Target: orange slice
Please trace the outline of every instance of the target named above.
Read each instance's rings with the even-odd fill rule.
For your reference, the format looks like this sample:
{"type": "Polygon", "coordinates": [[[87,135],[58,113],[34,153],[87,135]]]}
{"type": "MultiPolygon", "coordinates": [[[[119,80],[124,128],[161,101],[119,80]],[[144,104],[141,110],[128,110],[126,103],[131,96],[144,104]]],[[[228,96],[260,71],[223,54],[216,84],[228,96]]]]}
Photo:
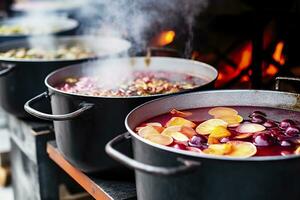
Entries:
{"type": "Polygon", "coordinates": [[[227,127],[228,124],[224,121],[220,119],[211,119],[209,120],[208,120],[204,122],[197,126],[196,131],[199,134],[203,135],[207,135],[211,134],[211,133],[215,127],[221,126],[226,127],[227,127]]]}
{"type": "Polygon", "coordinates": [[[213,137],[219,139],[224,137],[228,137],[231,136],[230,130],[229,132],[226,127],[222,126],[218,126],[214,128],[211,133],[209,137],[213,137]]]}
{"type": "Polygon", "coordinates": [[[234,137],[236,139],[245,139],[250,137],[254,135],[251,133],[243,133],[241,134],[240,134],[234,137]]]}
{"type": "Polygon", "coordinates": [[[219,144],[220,143],[218,139],[210,136],[209,135],[207,143],[210,144],[219,144]]]}
{"type": "Polygon", "coordinates": [[[169,136],[164,135],[160,135],[160,134],[158,135],[150,135],[147,139],[152,142],[157,144],[164,145],[166,146],[171,144],[173,142],[173,138],[169,136]]]}
{"type": "Polygon", "coordinates": [[[180,132],[187,136],[188,138],[192,138],[193,136],[197,135],[197,132],[192,128],[184,126],[182,126],[180,132]]]}
{"type": "Polygon", "coordinates": [[[237,128],[236,130],[241,133],[254,133],[264,131],[266,129],[263,125],[252,123],[248,123],[246,124],[242,124],[238,127],[237,128]]]}
{"type": "Polygon", "coordinates": [[[167,127],[174,126],[185,126],[193,128],[197,125],[191,121],[185,119],[181,117],[172,117],[166,124],[167,127]]]}
{"type": "Polygon", "coordinates": [[[249,142],[239,141],[230,141],[226,143],[232,145],[232,151],[227,155],[231,157],[244,158],[250,157],[256,154],[257,150],[256,146],[253,144],[249,142]]]}
{"type": "Polygon", "coordinates": [[[181,111],[180,111],[176,109],[173,109],[169,112],[173,115],[175,115],[181,117],[187,117],[192,115],[192,113],[191,112],[181,111]]]}
{"type": "Polygon", "coordinates": [[[229,143],[225,143],[227,144],[216,144],[208,145],[210,146],[206,149],[202,151],[207,154],[220,155],[225,155],[231,153],[232,149],[232,145],[229,143]]]}
{"type": "Polygon", "coordinates": [[[214,116],[229,116],[236,115],[239,113],[236,110],[228,107],[216,107],[211,109],[207,112],[211,115],[214,116]]]}
{"type": "Polygon", "coordinates": [[[150,136],[155,135],[160,135],[160,134],[156,129],[151,126],[144,126],[146,127],[142,127],[138,132],[138,136],[139,135],[144,138],[148,139],[150,136]]]}
{"type": "Polygon", "coordinates": [[[214,117],[218,119],[222,119],[222,120],[228,123],[228,126],[233,125],[239,124],[239,123],[243,121],[243,117],[242,117],[239,115],[228,115],[226,116],[216,116],[214,117]]]}

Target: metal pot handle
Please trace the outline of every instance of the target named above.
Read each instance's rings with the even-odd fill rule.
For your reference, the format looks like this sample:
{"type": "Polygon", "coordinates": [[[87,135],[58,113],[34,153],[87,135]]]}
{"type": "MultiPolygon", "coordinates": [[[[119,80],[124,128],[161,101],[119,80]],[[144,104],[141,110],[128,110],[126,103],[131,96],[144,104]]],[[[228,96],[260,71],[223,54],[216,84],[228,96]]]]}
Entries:
{"type": "Polygon", "coordinates": [[[108,155],[109,155],[114,159],[121,163],[129,168],[150,174],[167,176],[174,175],[185,174],[189,172],[191,172],[197,169],[198,169],[201,164],[201,163],[195,161],[189,160],[187,160],[180,158],[177,159],[182,165],[175,167],[162,167],[154,166],[142,163],[130,158],[113,148],[114,146],[119,144],[131,138],[131,134],[127,132],[118,136],[113,139],[106,145],[105,149],[108,155]]]}
{"type": "Polygon", "coordinates": [[[12,71],[15,67],[15,64],[13,64],[1,63],[0,68],[0,76],[3,76],[7,74],[12,71]]]}
{"type": "Polygon", "coordinates": [[[45,92],[31,99],[25,103],[24,108],[28,113],[38,118],[51,121],[60,121],[69,120],[77,117],[83,114],[94,106],[94,104],[88,103],[82,103],[80,106],[82,107],[77,110],[71,113],[59,115],[55,115],[43,113],[32,108],[31,105],[32,105],[41,100],[44,98],[48,98],[49,96],[48,92],[45,92]]]}
{"type": "Polygon", "coordinates": [[[300,78],[286,77],[276,77],[275,90],[280,90],[280,85],[281,81],[292,81],[299,82],[300,84],[300,78]]]}

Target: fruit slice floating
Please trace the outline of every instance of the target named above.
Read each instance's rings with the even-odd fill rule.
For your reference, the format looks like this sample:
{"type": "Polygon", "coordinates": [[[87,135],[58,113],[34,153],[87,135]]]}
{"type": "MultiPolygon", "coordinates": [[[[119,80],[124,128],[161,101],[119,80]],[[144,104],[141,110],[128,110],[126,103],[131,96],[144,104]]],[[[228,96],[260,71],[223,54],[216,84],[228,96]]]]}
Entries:
{"type": "Polygon", "coordinates": [[[254,133],[264,131],[266,128],[263,126],[259,124],[251,123],[243,123],[245,124],[241,124],[238,128],[237,126],[236,132],[237,131],[240,133],[254,133]]]}
{"type": "Polygon", "coordinates": [[[228,115],[226,116],[216,116],[214,117],[218,119],[222,119],[222,120],[228,123],[228,126],[233,125],[235,125],[241,123],[243,121],[243,117],[242,117],[239,115],[228,115]]]}
{"type": "Polygon", "coordinates": [[[165,128],[163,132],[160,133],[163,135],[168,135],[173,132],[177,132],[181,131],[182,127],[183,126],[171,126],[166,128],[165,128]]]}
{"type": "Polygon", "coordinates": [[[231,132],[227,130],[227,128],[223,126],[218,126],[214,128],[211,133],[209,137],[213,137],[219,139],[224,137],[228,137],[231,136],[231,132]]]}
{"type": "Polygon", "coordinates": [[[197,125],[191,121],[185,119],[181,117],[172,117],[166,124],[167,127],[174,126],[185,126],[193,128],[197,125]]]}
{"type": "Polygon", "coordinates": [[[231,157],[244,158],[250,157],[256,154],[257,150],[256,146],[253,144],[249,142],[237,141],[230,141],[226,143],[229,144],[231,144],[232,148],[232,151],[227,155],[231,157]]]}
{"type": "Polygon", "coordinates": [[[161,128],[163,128],[162,126],[163,125],[157,122],[152,122],[154,123],[147,123],[143,124],[135,129],[137,132],[142,128],[146,126],[151,126],[157,129],[158,131],[162,129],[161,128]],[[160,128],[158,127],[162,127],[160,128]]]}
{"type": "Polygon", "coordinates": [[[231,116],[236,115],[239,113],[236,110],[228,107],[216,107],[211,109],[207,112],[211,115],[214,116],[231,116]]]}
{"type": "Polygon", "coordinates": [[[187,136],[179,132],[168,132],[167,134],[163,134],[161,135],[166,135],[171,137],[177,141],[183,142],[187,142],[189,139],[187,136]]]}
{"type": "Polygon", "coordinates": [[[196,132],[199,134],[203,135],[207,135],[212,134],[210,133],[214,130],[213,129],[219,126],[227,127],[228,124],[224,121],[220,119],[212,119],[208,120],[198,125],[197,129],[196,127],[196,132]]]}
{"type": "Polygon", "coordinates": [[[245,139],[250,137],[253,136],[253,133],[244,133],[237,135],[233,138],[236,139],[245,139]]]}
{"type": "Polygon", "coordinates": [[[225,143],[227,144],[213,144],[211,145],[206,149],[202,151],[207,154],[218,155],[224,155],[229,154],[232,150],[232,145],[229,143],[225,143]]]}
{"type": "Polygon", "coordinates": [[[169,112],[173,115],[175,115],[179,117],[187,117],[192,115],[192,113],[190,112],[185,111],[181,111],[174,109],[173,109],[169,112]]]}
{"type": "Polygon", "coordinates": [[[209,136],[208,139],[207,143],[210,144],[219,144],[220,142],[217,138],[209,136]]]}
{"type": "Polygon", "coordinates": [[[184,126],[182,126],[180,132],[187,136],[188,138],[192,138],[193,136],[197,135],[197,132],[192,128],[184,126]]]}
{"type": "Polygon", "coordinates": [[[157,135],[150,135],[147,139],[154,143],[167,146],[168,145],[169,145],[173,142],[173,138],[169,136],[164,135],[160,135],[161,134],[157,135]]]}
{"type": "Polygon", "coordinates": [[[151,126],[145,126],[147,127],[143,127],[138,131],[138,135],[139,135],[144,138],[148,139],[150,136],[155,135],[160,135],[160,134],[156,129],[151,126]]]}

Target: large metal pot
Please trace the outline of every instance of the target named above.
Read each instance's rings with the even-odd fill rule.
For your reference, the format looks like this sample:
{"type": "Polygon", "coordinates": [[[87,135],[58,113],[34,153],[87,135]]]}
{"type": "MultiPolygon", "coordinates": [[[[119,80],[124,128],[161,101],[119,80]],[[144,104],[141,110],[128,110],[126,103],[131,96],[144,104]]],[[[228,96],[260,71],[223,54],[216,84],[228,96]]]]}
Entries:
{"type": "Polygon", "coordinates": [[[127,114],[135,107],[145,102],[164,95],[124,97],[94,97],[65,93],[55,88],[55,86],[67,77],[80,77],[89,74],[95,75],[101,68],[108,69],[110,74],[114,74],[116,69],[115,66],[119,66],[121,70],[157,70],[176,71],[188,73],[201,77],[205,80],[204,84],[192,90],[187,90],[186,92],[201,90],[205,88],[212,88],[218,73],[213,67],[200,62],[184,59],[161,57],[152,57],[149,67],[145,62],[145,57],[137,57],[133,58],[127,58],[111,59],[104,61],[95,63],[89,66],[81,65],[71,66],[57,71],[49,75],[45,81],[49,91],[34,98],[26,103],[25,110],[31,114],[39,118],[49,120],[53,120],[58,148],[68,160],[81,170],[88,172],[108,169],[116,165],[105,153],[103,146],[118,133],[126,130],[123,122],[127,114]],[[33,104],[50,96],[52,111],[53,115],[42,113],[32,108],[33,104]]]}
{"type": "MultiPolygon", "coordinates": [[[[36,28],[37,30],[44,29],[48,29],[54,27],[55,27],[55,29],[46,33],[26,34],[8,34],[6,35],[0,34],[0,43],[5,42],[6,42],[18,39],[23,39],[34,36],[35,37],[43,36],[48,35],[73,35],[78,27],[79,23],[75,20],[64,17],[54,17],[44,18],[40,19],[32,17],[17,17],[15,18],[10,18],[0,21],[0,25],[26,25],[31,24],[31,26],[36,28]]],[[[39,17],[41,16],[36,16],[39,17]]]]}
{"type": "MultiPolygon", "coordinates": [[[[23,107],[26,101],[47,89],[43,84],[45,77],[51,72],[62,67],[83,62],[94,58],[67,60],[36,60],[22,59],[0,58],[0,104],[4,109],[6,111],[18,117],[26,117],[28,116],[23,107]]],[[[68,36],[63,37],[56,37],[50,40],[50,45],[48,38],[45,44],[43,44],[43,40],[39,41],[40,47],[51,45],[53,47],[65,44],[83,44],[89,48],[96,52],[97,56],[93,57],[105,57],[127,52],[130,47],[130,43],[126,40],[115,38],[101,38],[90,36],[68,36]]],[[[30,40],[17,40],[10,42],[4,43],[0,45],[0,52],[4,52],[16,48],[26,48],[31,46],[30,40]]]]}
{"type": "MultiPolygon", "coordinates": [[[[265,200],[300,199],[299,181],[300,159],[300,155],[260,157],[253,157],[245,159],[241,159],[224,157],[216,157],[177,149],[154,144],[140,137],[133,131],[141,122],[158,115],[166,113],[172,108],[185,109],[216,106],[259,106],[266,107],[281,108],[300,112],[300,94],[272,91],[243,90],[216,91],[200,92],[175,96],[152,101],[141,106],[132,111],[127,117],[125,122],[128,132],[117,137],[107,144],[106,149],[107,153],[112,157],[127,166],[135,170],[137,191],[138,199],[149,200],[181,199],[192,200],[200,199],[207,200],[221,200],[225,199],[236,200],[265,200]],[[127,157],[114,148],[116,145],[132,139],[134,159],[127,157]]],[[[272,116],[276,120],[276,116],[272,116]]]]}

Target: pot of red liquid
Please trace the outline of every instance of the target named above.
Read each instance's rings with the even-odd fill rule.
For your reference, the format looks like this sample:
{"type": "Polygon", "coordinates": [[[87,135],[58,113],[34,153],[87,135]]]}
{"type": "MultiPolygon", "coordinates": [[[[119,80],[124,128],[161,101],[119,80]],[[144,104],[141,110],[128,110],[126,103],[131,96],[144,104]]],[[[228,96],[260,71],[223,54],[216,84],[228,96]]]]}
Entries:
{"type": "Polygon", "coordinates": [[[199,92],[158,99],[140,106],[132,111],[127,117],[125,122],[128,132],[115,138],[107,144],[106,151],[110,156],[126,166],[135,170],[138,199],[148,200],[153,199],[157,200],[164,199],[200,199],[211,200],[228,199],[233,200],[300,199],[300,191],[298,187],[300,164],[299,144],[300,134],[300,94],[272,91],[246,90],[221,90],[217,91],[199,92]],[[132,141],[134,158],[129,158],[114,148],[128,139],[132,141]]]}
{"type": "Polygon", "coordinates": [[[105,153],[104,148],[106,143],[115,136],[125,131],[124,120],[127,114],[135,107],[155,98],[168,95],[186,92],[201,90],[207,88],[212,88],[218,73],[214,68],[203,63],[184,59],[161,57],[154,57],[149,60],[144,57],[137,57],[133,58],[120,58],[103,60],[67,67],[56,71],[52,73],[46,78],[45,83],[49,91],[38,96],[32,99],[25,104],[25,110],[36,117],[47,120],[54,121],[54,126],[58,148],[69,161],[80,169],[86,172],[90,172],[109,169],[116,165],[105,153]],[[51,100],[52,114],[47,114],[37,110],[34,107],[37,102],[42,102],[43,98],[51,100]]]}

